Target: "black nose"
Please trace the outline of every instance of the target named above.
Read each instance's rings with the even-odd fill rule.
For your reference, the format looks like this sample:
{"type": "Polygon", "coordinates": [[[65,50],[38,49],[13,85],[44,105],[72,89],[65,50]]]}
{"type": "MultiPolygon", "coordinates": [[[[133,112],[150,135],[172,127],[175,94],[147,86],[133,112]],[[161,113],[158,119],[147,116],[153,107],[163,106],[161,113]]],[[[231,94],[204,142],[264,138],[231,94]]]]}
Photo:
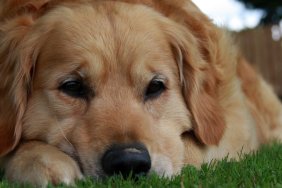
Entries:
{"type": "Polygon", "coordinates": [[[104,172],[108,175],[120,174],[124,177],[128,177],[130,173],[134,177],[140,175],[146,175],[149,170],[150,170],[151,166],[151,160],[148,151],[144,145],[139,143],[134,143],[132,144],[118,144],[114,145],[108,150],[107,150],[102,158],[102,165],[104,172]]]}

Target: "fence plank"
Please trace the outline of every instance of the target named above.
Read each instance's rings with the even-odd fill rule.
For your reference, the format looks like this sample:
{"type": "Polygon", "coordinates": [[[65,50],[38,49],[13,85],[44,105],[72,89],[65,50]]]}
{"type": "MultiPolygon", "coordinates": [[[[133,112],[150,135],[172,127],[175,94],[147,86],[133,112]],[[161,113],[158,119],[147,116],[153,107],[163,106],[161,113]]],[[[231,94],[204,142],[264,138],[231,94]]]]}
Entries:
{"type": "Polygon", "coordinates": [[[282,39],[275,41],[272,39],[272,35],[271,26],[266,27],[259,27],[255,29],[247,30],[242,31],[238,33],[234,33],[235,39],[239,46],[242,52],[250,63],[254,66],[257,71],[261,73],[266,80],[273,86],[275,91],[278,95],[282,96],[282,39]]]}

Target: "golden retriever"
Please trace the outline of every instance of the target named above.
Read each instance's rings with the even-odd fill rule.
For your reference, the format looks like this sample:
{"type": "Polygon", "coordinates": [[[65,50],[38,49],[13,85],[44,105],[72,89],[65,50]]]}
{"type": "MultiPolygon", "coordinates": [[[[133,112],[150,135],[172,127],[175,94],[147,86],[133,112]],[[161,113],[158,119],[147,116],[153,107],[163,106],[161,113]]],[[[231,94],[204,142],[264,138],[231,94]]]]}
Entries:
{"type": "Polygon", "coordinates": [[[46,186],[48,182],[72,184],[75,180],[87,176],[99,178],[121,173],[125,177],[131,172],[135,175],[155,173],[161,176],[171,176],[179,173],[185,164],[197,165],[227,156],[236,158],[239,152],[245,153],[257,149],[260,145],[274,139],[282,139],[282,107],[271,88],[249,65],[239,53],[226,33],[212,24],[210,20],[189,0],[0,0],[0,150],[2,166],[5,170],[5,177],[9,180],[23,183],[28,182],[38,186],[46,186]]]}

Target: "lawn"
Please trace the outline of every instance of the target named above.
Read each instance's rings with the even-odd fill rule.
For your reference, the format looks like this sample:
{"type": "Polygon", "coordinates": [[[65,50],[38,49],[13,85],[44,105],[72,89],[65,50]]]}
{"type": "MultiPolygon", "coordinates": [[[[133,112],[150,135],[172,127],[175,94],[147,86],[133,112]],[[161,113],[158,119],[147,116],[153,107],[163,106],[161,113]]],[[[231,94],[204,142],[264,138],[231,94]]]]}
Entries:
{"type": "MultiPolygon", "coordinates": [[[[153,188],[158,187],[160,188],[167,187],[171,188],[176,187],[217,187],[226,187],[230,188],[235,187],[282,187],[282,145],[275,143],[270,145],[262,147],[259,151],[249,155],[242,155],[240,162],[225,159],[221,161],[210,164],[203,164],[200,170],[190,166],[183,169],[181,174],[171,179],[160,178],[154,175],[147,177],[142,177],[135,181],[130,179],[124,180],[120,177],[114,177],[101,181],[92,181],[90,178],[84,181],[77,182],[76,187],[103,187],[108,188],[112,187],[115,188],[120,187],[124,188],[131,187],[142,187],[147,188],[151,187],[153,188]]],[[[14,184],[9,184],[2,178],[0,183],[0,187],[21,187],[14,184]]],[[[65,187],[67,186],[61,185],[57,187],[65,187]]]]}

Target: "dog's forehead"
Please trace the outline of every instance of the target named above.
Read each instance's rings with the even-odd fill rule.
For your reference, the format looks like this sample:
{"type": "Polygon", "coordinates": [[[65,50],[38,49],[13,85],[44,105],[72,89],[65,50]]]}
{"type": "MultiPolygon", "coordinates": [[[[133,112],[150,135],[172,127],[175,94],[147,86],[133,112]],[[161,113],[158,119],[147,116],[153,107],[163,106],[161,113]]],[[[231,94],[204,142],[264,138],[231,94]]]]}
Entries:
{"type": "Polygon", "coordinates": [[[43,57],[48,64],[44,64],[50,68],[61,66],[66,72],[74,67],[78,67],[82,64],[87,65],[89,70],[98,77],[103,77],[98,73],[103,73],[103,70],[107,70],[107,72],[113,72],[117,71],[125,73],[133,70],[137,71],[145,69],[149,70],[153,72],[159,72],[156,69],[167,66],[165,63],[172,59],[169,43],[159,27],[157,21],[160,16],[149,9],[138,5],[132,5],[124,3],[105,3],[91,6],[83,6],[72,8],[63,8],[53,12],[54,16],[51,18],[57,17],[56,23],[43,49],[43,57]]]}

